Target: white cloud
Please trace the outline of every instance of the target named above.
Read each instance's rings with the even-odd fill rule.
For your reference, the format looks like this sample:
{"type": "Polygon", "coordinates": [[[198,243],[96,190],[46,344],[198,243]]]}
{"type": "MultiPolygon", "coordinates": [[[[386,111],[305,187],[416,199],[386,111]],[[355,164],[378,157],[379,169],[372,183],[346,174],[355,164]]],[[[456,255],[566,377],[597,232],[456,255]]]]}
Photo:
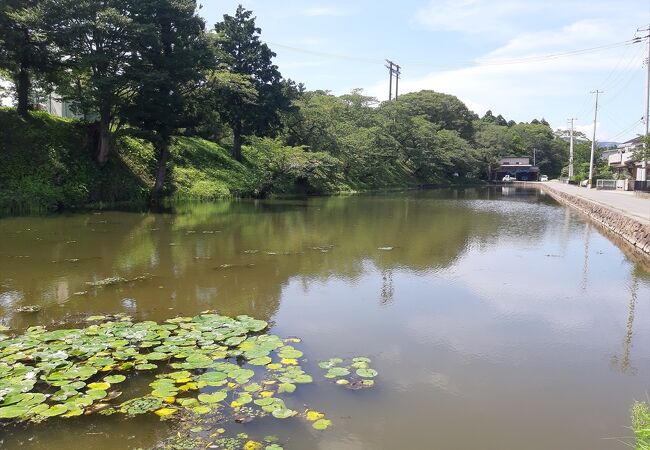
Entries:
{"type": "MultiPolygon", "coordinates": [[[[641,44],[630,45],[603,51],[581,53],[565,57],[544,57],[579,49],[587,49],[625,40],[620,33],[621,23],[593,19],[577,21],[560,29],[521,33],[464,68],[435,71],[416,79],[408,76],[408,62],[403,62],[403,77],[400,83],[400,94],[429,89],[458,96],[471,109],[480,114],[489,109],[516,121],[526,121],[543,116],[552,123],[563,124],[568,116],[578,117],[583,124],[590,123],[588,118],[593,116],[593,100],[589,92],[596,88],[607,91],[601,99],[605,117],[617,117],[616,121],[609,120],[597,130],[599,139],[609,138],[638,118],[633,114],[627,119],[627,111],[638,109],[641,114],[641,105],[629,104],[621,115],[620,103],[635,92],[636,84],[642,76],[640,64],[644,50],[641,44]]],[[[384,101],[387,96],[387,81],[383,80],[366,90],[384,101]]]]}
{"type": "Polygon", "coordinates": [[[547,23],[557,22],[563,18],[567,21],[576,21],[584,18],[597,17],[604,17],[610,20],[624,19],[638,21],[637,27],[643,25],[647,20],[648,6],[647,0],[627,0],[625,8],[618,2],[607,0],[592,0],[588,2],[581,0],[549,0],[542,2],[534,2],[518,0],[430,0],[429,4],[417,11],[414,20],[432,30],[453,31],[471,34],[483,33],[498,36],[510,36],[528,29],[540,29],[547,23]]]}
{"type": "Polygon", "coordinates": [[[457,31],[465,33],[499,33],[510,32],[518,28],[516,17],[533,13],[538,10],[545,8],[545,2],[529,2],[517,0],[504,0],[500,1],[486,0],[450,0],[434,1],[418,11],[415,17],[416,21],[434,30],[457,31]]]}

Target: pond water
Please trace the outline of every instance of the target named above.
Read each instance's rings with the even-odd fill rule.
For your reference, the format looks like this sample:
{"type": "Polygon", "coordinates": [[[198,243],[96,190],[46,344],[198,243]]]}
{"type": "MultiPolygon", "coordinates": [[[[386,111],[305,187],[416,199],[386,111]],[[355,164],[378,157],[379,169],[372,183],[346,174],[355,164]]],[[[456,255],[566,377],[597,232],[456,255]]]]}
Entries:
{"type": "MultiPolygon", "coordinates": [[[[646,399],[650,390],[650,274],[648,266],[570,209],[561,206],[538,190],[508,187],[291,200],[247,201],[179,205],[167,214],[104,212],[0,219],[0,323],[19,331],[36,324],[58,329],[91,315],[124,312],[139,320],[160,321],[212,309],[229,316],[245,314],[271,322],[270,332],[283,337],[299,336],[309,370],[317,370],[316,362],[333,357],[370,356],[379,374],[373,389],[352,392],[319,377],[296,393],[293,401],[325,412],[334,423],[327,431],[316,431],[303,421],[266,419],[226,427],[259,438],[274,433],[286,450],[472,449],[626,449],[630,442],[629,408],[635,399],[646,399]],[[116,276],[133,281],[97,289],[86,283],[116,276]],[[17,312],[27,305],[39,305],[39,312],[17,312]]],[[[8,426],[0,431],[2,448],[94,449],[151,448],[175,430],[172,423],[149,417],[90,417],[52,420],[40,425],[8,426]]]]}

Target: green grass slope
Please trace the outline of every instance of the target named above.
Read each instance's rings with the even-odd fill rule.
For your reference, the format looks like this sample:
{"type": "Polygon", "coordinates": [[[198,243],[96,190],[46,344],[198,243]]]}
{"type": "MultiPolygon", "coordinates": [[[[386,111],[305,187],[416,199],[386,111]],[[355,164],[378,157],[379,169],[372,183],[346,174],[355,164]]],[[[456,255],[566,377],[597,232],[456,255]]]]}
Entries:
{"type": "MultiPolygon", "coordinates": [[[[153,184],[157,164],[153,148],[149,142],[124,135],[118,137],[107,164],[102,167],[96,164],[89,124],[53,116],[44,112],[32,112],[28,119],[20,118],[13,108],[0,108],[0,214],[38,213],[91,206],[116,206],[122,204],[145,204],[153,184]]],[[[418,183],[408,167],[401,163],[374,166],[361,163],[345,167],[340,160],[327,153],[306,151],[299,147],[288,147],[278,140],[253,138],[250,146],[244,146],[242,163],[233,160],[228,149],[216,143],[193,137],[175,137],[171,147],[171,163],[164,189],[167,198],[189,200],[212,200],[222,198],[279,195],[320,195],[340,192],[414,186],[418,183]]]]}

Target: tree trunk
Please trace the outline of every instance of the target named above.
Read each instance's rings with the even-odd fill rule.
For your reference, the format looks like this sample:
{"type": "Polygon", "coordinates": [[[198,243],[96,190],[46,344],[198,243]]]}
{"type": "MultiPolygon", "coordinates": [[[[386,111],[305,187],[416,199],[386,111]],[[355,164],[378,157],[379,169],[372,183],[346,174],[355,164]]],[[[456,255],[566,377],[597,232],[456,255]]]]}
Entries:
{"type": "Polygon", "coordinates": [[[16,80],[16,87],[18,102],[17,111],[20,116],[27,118],[30,107],[29,95],[31,88],[31,81],[27,67],[22,63],[16,80]]]}
{"type": "Polygon", "coordinates": [[[108,161],[108,157],[110,152],[110,111],[106,108],[102,108],[100,114],[99,131],[98,148],[97,157],[97,161],[100,165],[104,165],[108,161]]]}
{"type": "Polygon", "coordinates": [[[155,183],[151,193],[151,199],[152,203],[156,204],[159,202],[166,175],[167,165],[169,158],[169,139],[167,138],[156,139],[154,144],[156,148],[158,159],[155,183]]]}
{"type": "Polygon", "coordinates": [[[232,157],[237,161],[242,162],[242,155],[241,151],[242,143],[242,126],[240,121],[233,127],[233,131],[234,137],[233,142],[232,157]]]}

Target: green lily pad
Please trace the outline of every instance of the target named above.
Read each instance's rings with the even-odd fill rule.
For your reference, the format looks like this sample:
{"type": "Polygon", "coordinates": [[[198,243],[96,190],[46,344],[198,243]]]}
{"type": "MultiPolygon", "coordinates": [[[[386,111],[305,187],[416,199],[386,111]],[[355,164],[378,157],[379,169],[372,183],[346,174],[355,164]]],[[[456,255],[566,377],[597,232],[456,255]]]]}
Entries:
{"type": "Polygon", "coordinates": [[[291,393],[295,392],[296,388],[295,384],[289,383],[280,383],[278,387],[278,393],[291,393]]]}
{"type": "Polygon", "coordinates": [[[296,349],[291,346],[285,346],[279,351],[278,356],[282,358],[291,359],[295,359],[299,358],[303,356],[303,352],[300,351],[296,349]]]}
{"type": "Polygon", "coordinates": [[[281,409],[276,409],[272,411],[271,415],[275,418],[280,419],[286,419],[294,416],[297,415],[297,412],[290,409],[284,408],[279,408],[281,409]]]}
{"type": "Polygon", "coordinates": [[[12,406],[0,407],[0,419],[12,419],[20,417],[25,415],[29,412],[29,407],[17,405],[10,405],[12,406]]]}
{"type": "Polygon", "coordinates": [[[319,419],[312,424],[312,427],[317,430],[324,430],[328,428],[332,425],[331,421],[327,419],[319,419]]]}
{"type": "Polygon", "coordinates": [[[253,403],[259,406],[268,406],[274,404],[276,399],[272,398],[261,398],[259,399],[255,399],[253,403]]]}
{"type": "Polygon", "coordinates": [[[123,375],[113,375],[109,376],[106,376],[104,379],[105,382],[109,384],[117,384],[122,382],[126,380],[126,377],[123,375]]]}
{"type": "Polygon", "coordinates": [[[271,358],[267,356],[262,356],[264,357],[260,357],[249,360],[248,363],[251,365],[260,366],[264,366],[272,362],[272,358],[271,358]]]}
{"type": "Polygon", "coordinates": [[[46,417],[52,417],[61,415],[67,412],[69,410],[66,406],[61,404],[57,404],[50,407],[46,410],[40,413],[41,416],[46,417]]]}
{"type": "Polygon", "coordinates": [[[357,375],[364,378],[372,378],[377,376],[378,372],[377,371],[373,369],[366,368],[364,369],[357,369],[356,372],[357,375]]]}
{"type": "Polygon", "coordinates": [[[219,403],[227,398],[227,393],[223,391],[219,391],[212,394],[199,394],[198,399],[201,403],[212,404],[219,403]]]}
{"type": "Polygon", "coordinates": [[[341,367],[334,367],[329,369],[325,376],[327,378],[333,378],[342,377],[346,376],[350,374],[350,372],[347,368],[341,367]]]}

